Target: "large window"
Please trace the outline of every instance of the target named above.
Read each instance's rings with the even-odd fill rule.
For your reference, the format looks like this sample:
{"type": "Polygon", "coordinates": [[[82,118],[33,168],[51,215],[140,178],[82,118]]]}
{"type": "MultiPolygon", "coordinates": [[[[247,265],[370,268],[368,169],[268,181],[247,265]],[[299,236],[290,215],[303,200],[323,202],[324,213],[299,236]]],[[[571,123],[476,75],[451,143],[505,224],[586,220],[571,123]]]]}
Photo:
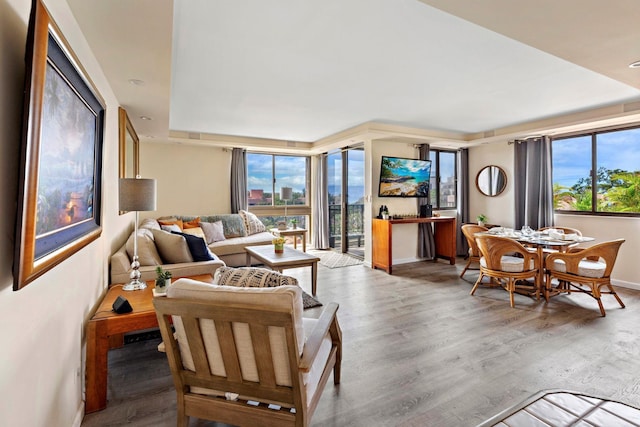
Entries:
{"type": "Polygon", "coordinates": [[[306,228],[308,223],[308,216],[310,212],[309,190],[310,168],[310,158],[306,156],[282,155],[255,153],[247,153],[247,180],[249,209],[261,218],[267,227],[274,227],[278,221],[284,220],[288,223],[295,218],[298,222],[297,226],[306,228]],[[281,198],[283,187],[292,189],[290,199],[285,200],[281,198]]]}
{"type": "Polygon", "coordinates": [[[640,215],[640,127],[633,128],[599,131],[565,137],[557,138],[552,141],[552,156],[554,205],[555,211],[599,213],[614,215],[640,215]]]}
{"type": "Polygon", "coordinates": [[[457,181],[456,152],[439,150],[429,150],[429,158],[432,162],[432,167],[430,183],[430,199],[433,209],[456,209],[457,193],[457,181]]]}

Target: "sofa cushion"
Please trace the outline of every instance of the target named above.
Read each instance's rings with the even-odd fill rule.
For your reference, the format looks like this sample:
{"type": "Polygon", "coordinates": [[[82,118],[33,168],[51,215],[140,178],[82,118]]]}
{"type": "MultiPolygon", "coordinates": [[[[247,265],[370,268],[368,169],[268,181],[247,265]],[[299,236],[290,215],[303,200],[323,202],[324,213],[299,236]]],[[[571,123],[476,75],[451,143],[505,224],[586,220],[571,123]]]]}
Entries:
{"type": "Polygon", "coordinates": [[[190,221],[183,221],[183,229],[195,228],[200,227],[200,217],[196,217],[196,218],[190,221]]]}
{"type": "MultiPolygon", "coordinates": [[[[162,264],[162,260],[156,248],[153,235],[151,229],[139,229],[138,231],[137,246],[138,260],[141,266],[154,266],[162,264]]],[[[134,253],[134,232],[132,232],[125,246],[128,257],[132,260],[134,253]]]]}
{"type": "Polygon", "coordinates": [[[183,221],[180,219],[158,219],[158,224],[159,222],[160,226],[166,225],[170,225],[174,224],[178,226],[181,231],[184,227],[183,226],[183,221]]]}
{"type": "Polygon", "coordinates": [[[250,212],[244,210],[240,210],[239,213],[243,220],[244,224],[246,230],[248,235],[252,235],[257,233],[266,231],[266,227],[256,215],[250,212]]]}
{"type": "Polygon", "coordinates": [[[204,233],[207,244],[211,244],[211,243],[225,240],[224,230],[222,221],[217,221],[213,223],[205,222],[200,223],[202,229],[204,233]]]}
{"type": "Polygon", "coordinates": [[[189,251],[192,257],[194,262],[203,261],[207,261],[215,259],[213,258],[203,238],[198,237],[190,234],[173,231],[171,233],[182,236],[186,241],[189,251]]]}
{"type": "Polygon", "coordinates": [[[293,277],[284,275],[278,272],[264,268],[252,267],[242,267],[238,268],[230,267],[221,267],[216,270],[214,277],[214,284],[229,286],[250,287],[274,287],[288,285],[298,285],[298,280],[293,277]]]}
{"type": "Polygon", "coordinates": [[[206,241],[206,237],[202,228],[200,227],[195,227],[193,228],[185,228],[182,232],[186,234],[195,235],[193,236],[199,237],[206,241]]]}
{"type": "Polygon", "coordinates": [[[183,232],[177,224],[173,224],[165,225],[163,224],[160,226],[162,230],[169,232],[175,231],[179,232],[183,232]]]}
{"type": "Polygon", "coordinates": [[[140,222],[138,229],[144,229],[150,229],[148,230],[155,229],[160,230],[161,228],[157,220],[153,218],[146,218],[140,222]]]}
{"type": "MultiPolygon", "coordinates": [[[[213,223],[218,221],[222,221],[224,232],[226,238],[247,236],[247,234],[242,217],[238,214],[216,214],[218,215],[200,216],[200,221],[213,223]]],[[[182,216],[182,220],[190,220],[195,217],[188,217],[182,216]]]]}
{"type": "Polygon", "coordinates": [[[157,249],[163,261],[168,264],[190,262],[194,262],[188,246],[186,240],[182,235],[174,234],[161,230],[152,230],[157,249]]]}
{"type": "Polygon", "coordinates": [[[220,256],[235,254],[244,254],[245,252],[244,248],[247,246],[272,244],[273,235],[268,232],[264,232],[258,233],[249,236],[230,239],[209,244],[211,251],[217,255],[220,256]]]}

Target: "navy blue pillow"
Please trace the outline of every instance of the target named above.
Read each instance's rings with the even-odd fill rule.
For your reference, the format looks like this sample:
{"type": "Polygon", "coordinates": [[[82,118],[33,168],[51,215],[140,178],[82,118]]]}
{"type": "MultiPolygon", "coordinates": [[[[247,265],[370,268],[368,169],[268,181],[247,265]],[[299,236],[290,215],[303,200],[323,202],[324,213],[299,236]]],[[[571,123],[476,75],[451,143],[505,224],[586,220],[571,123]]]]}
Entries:
{"type": "Polygon", "coordinates": [[[194,235],[179,232],[175,231],[171,231],[172,234],[176,234],[181,235],[185,238],[190,252],[194,261],[205,261],[214,260],[209,251],[204,239],[194,235]]]}

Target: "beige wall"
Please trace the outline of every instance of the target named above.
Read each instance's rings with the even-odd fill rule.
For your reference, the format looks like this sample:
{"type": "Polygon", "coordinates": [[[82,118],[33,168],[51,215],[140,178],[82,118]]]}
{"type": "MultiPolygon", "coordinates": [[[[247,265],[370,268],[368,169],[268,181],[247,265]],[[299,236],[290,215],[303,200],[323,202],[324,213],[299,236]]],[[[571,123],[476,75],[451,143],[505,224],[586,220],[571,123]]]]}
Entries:
{"type": "Polygon", "coordinates": [[[141,217],[156,217],[166,215],[204,215],[230,212],[230,175],[231,151],[226,149],[181,144],[146,141],[141,143],[140,156],[140,172],[143,178],[157,178],[157,211],[140,213],[141,217]]]}
{"type": "Polygon", "coordinates": [[[3,330],[0,370],[0,426],[69,426],[79,424],[83,413],[84,364],[84,329],[86,321],[106,286],[107,260],[112,248],[120,244],[132,222],[132,215],[117,216],[117,102],[98,64],[88,47],[64,0],[45,0],[46,5],[81,62],[95,83],[107,106],[103,173],[102,236],[20,291],[12,291],[13,242],[18,182],[19,151],[24,79],[24,56],[28,18],[31,6],[31,0],[0,1],[0,132],[0,172],[2,185],[0,189],[0,233],[3,237],[0,241],[0,315],[3,330]]]}
{"type": "MultiPolygon", "coordinates": [[[[490,223],[498,224],[513,228],[515,221],[513,183],[514,177],[513,158],[514,154],[513,145],[508,145],[506,141],[502,143],[478,146],[470,149],[469,154],[470,184],[470,218],[474,219],[480,213],[486,214],[490,223]],[[504,193],[496,197],[486,197],[477,190],[475,184],[475,177],[483,166],[496,165],[502,167],[507,173],[507,186],[504,193]]],[[[640,218],[622,218],[579,215],[556,215],[555,220],[556,225],[579,228],[584,235],[595,237],[598,242],[620,238],[625,238],[626,242],[621,247],[613,274],[614,284],[640,289],[640,279],[638,279],[637,256],[640,251],[640,218]]]]}

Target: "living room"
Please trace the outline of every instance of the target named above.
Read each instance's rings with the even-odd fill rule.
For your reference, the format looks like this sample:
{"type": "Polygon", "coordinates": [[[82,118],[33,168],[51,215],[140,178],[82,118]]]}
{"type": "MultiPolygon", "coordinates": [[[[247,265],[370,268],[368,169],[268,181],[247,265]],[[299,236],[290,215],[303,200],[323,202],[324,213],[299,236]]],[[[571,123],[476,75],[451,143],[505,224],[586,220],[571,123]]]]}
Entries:
{"type": "MultiPolygon", "coordinates": [[[[6,329],[3,363],[0,372],[3,398],[0,402],[0,420],[7,425],[44,425],[57,426],[80,425],[83,415],[84,354],[86,343],[85,326],[108,284],[109,256],[120,247],[133,228],[133,214],[118,215],[118,107],[127,104],[130,113],[136,112],[135,126],[140,136],[141,175],[158,179],[158,210],[144,215],[229,212],[231,153],[227,147],[235,146],[296,154],[317,154],[345,146],[353,139],[365,143],[367,170],[368,218],[374,217],[382,200],[375,195],[381,155],[392,155],[411,158],[417,157],[416,142],[430,142],[434,148],[453,149],[468,147],[470,187],[469,203],[470,217],[486,213],[490,222],[507,226],[513,224],[515,198],[513,185],[508,184],[501,197],[485,197],[475,190],[473,179],[484,165],[498,165],[505,170],[510,184],[517,172],[513,164],[514,138],[541,132],[565,133],[614,125],[622,126],[639,122],[637,73],[627,88],[636,94],[635,101],[603,106],[558,117],[550,117],[490,132],[455,138],[449,133],[375,122],[357,123],[350,129],[330,135],[316,143],[296,142],[296,147],[288,147],[285,139],[277,141],[258,138],[225,138],[221,141],[170,135],[165,127],[166,138],[149,138],[153,126],[160,122],[168,124],[168,118],[149,124],[139,118],[134,101],[121,99],[117,94],[120,89],[109,80],[107,68],[98,57],[83,27],[92,22],[77,23],[78,1],[50,0],[44,3],[106,103],[103,152],[102,227],[101,236],[17,292],[13,290],[14,240],[18,194],[25,63],[24,58],[31,1],[9,0],[0,3],[1,51],[0,86],[3,96],[0,102],[0,127],[4,132],[0,155],[3,205],[0,226],[5,238],[0,246],[0,308],[6,329]]],[[[638,217],[609,217],[582,215],[556,215],[556,224],[572,226],[601,241],[624,236],[627,240],[619,255],[615,276],[618,283],[631,289],[638,289],[636,255],[640,250],[638,217]]],[[[414,245],[401,245],[396,250],[398,259],[407,262],[417,259],[414,245]]],[[[397,213],[417,210],[414,200],[401,200],[387,203],[397,213]]],[[[164,37],[170,37],[172,2],[166,1],[156,7],[168,9],[169,26],[155,30],[164,37]]],[[[164,105],[168,113],[168,93],[159,93],[151,102],[164,105]]],[[[401,231],[399,240],[415,241],[415,230],[401,231]]],[[[637,57],[629,58],[620,67],[640,58],[640,52],[634,52],[637,57]]],[[[118,58],[123,63],[134,60],[124,55],[118,58]]],[[[106,19],[104,24],[118,29],[113,21],[106,19]]],[[[99,5],[86,2],[87,7],[99,9],[99,5]]],[[[144,90],[154,90],[150,83],[144,90]]],[[[364,261],[371,262],[369,252],[364,261]]]]}

